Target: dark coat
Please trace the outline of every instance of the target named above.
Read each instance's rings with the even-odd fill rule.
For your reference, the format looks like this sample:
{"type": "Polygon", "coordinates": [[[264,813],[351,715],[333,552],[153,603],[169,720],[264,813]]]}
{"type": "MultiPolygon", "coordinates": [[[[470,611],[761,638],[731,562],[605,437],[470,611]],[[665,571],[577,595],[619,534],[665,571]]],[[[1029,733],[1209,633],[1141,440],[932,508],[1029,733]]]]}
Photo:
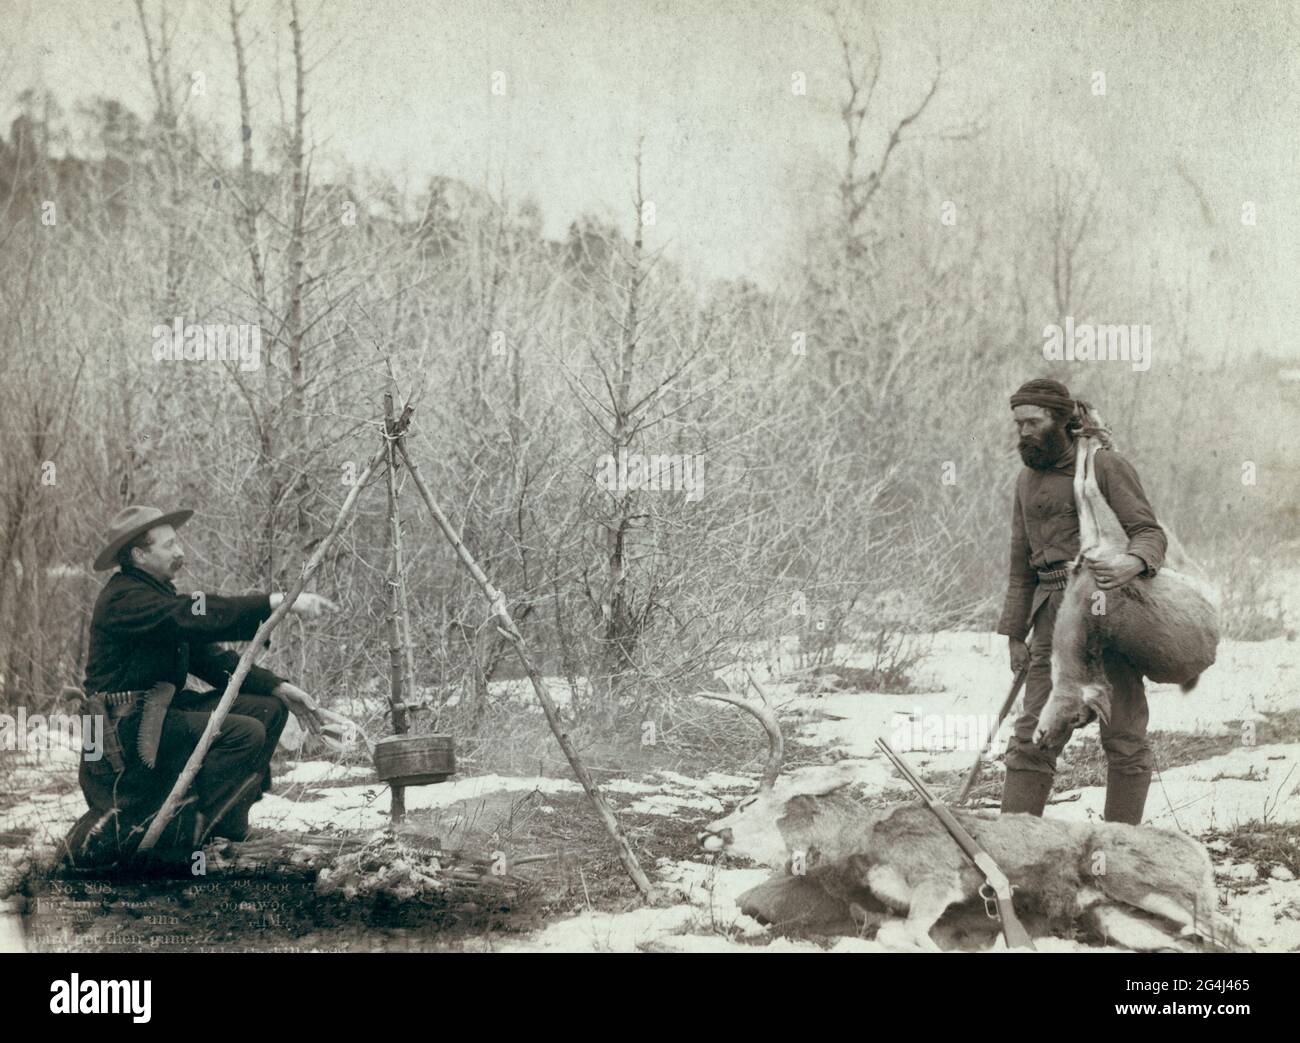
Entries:
{"type": "MultiPolygon", "coordinates": [[[[1080,543],[1077,508],[1074,497],[1075,447],[1073,443],[1052,468],[1041,471],[1025,467],[1017,480],[1011,527],[1008,588],[997,633],[1022,639],[1029,633],[1032,618],[1049,591],[1038,583],[1037,570],[1072,560],[1079,553],[1080,543]]],[[[1155,575],[1163,563],[1168,540],[1130,463],[1111,449],[1094,455],[1097,484],[1129,537],[1128,552],[1140,558],[1146,565],[1145,575],[1155,575]]]]}
{"type": "MultiPolygon", "coordinates": [[[[195,614],[196,599],[177,592],[174,586],[132,566],[111,575],[96,600],[91,623],[85,685],[87,693],[141,690],[163,680],[182,690],[189,673],[223,690],[239,661],[238,653],[217,647],[214,642],[250,640],[271,611],[268,595],[228,596],[205,594],[204,614],[195,614]]],[[[254,665],[240,688],[246,694],[269,695],[283,679],[271,671],[254,665]]]]}

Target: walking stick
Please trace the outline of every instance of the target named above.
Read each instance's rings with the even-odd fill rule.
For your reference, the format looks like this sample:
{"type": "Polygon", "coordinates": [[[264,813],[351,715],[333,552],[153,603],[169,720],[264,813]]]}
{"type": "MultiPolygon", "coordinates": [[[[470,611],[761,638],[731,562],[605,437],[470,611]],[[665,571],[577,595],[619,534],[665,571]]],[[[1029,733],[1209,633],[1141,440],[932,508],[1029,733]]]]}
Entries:
{"type": "Polygon", "coordinates": [[[996,722],[984,738],[960,790],[953,803],[959,804],[964,803],[979,774],[982,758],[1011,708],[1025,682],[1029,668],[1027,664],[1017,671],[1010,690],[999,711],[996,722]]]}

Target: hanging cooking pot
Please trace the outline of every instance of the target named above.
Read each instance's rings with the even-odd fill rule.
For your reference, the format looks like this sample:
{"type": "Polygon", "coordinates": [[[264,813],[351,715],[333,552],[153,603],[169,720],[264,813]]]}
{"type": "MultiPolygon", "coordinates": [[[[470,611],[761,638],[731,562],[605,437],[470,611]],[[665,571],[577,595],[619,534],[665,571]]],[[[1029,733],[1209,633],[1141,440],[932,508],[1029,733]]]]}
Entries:
{"type": "Polygon", "coordinates": [[[452,736],[445,734],[434,734],[425,736],[402,735],[388,736],[376,742],[374,750],[374,765],[379,779],[395,786],[413,786],[442,782],[455,772],[454,741],[452,736]]]}

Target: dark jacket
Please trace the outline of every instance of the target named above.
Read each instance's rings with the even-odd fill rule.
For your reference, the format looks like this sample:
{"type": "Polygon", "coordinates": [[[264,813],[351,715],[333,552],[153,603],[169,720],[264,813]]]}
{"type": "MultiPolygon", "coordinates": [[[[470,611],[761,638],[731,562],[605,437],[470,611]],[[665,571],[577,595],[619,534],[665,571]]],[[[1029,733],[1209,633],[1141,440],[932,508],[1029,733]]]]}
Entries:
{"type": "MultiPolygon", "coordinates": [[[[1072,560],[1079,552],[1080,542],[1077,510],[1074,497],[1075,447],[1073,443],[1052,468],[1042,471],[1026,467],[1018,477],[1012,516],[1008,588],[997,633],[1022,639],[1029,633],[1034,614],[1050,590],[1038,584],[1037,570],[1072,560]]],[[[1167,541],[1132,465],[1113,450],[1098,451],[1094,458],[1097,484],[1129,537],[1128,552],[1144,560],[1147,575],[1154,575],[1163,564],[1167,541]]]]}
{"type": "MultiPolygon", "coordinates": [[[[111,575],[96,600],[91,623],[85,683],[86,692],[116,692],[146,689],[163,680],[182,690],[190,673],[223,690],[240,659],[236,652],[217,647],[213,642],[249,640],[271,612],[268,595],[228,596],[205,594],[204,614],[195,614],[196,600],[177,592],[174,586],[132,566],[111,575]]],[[[243,693],[269,695],[283,679],[268,670],[254,665],[240,688],[243,693]]]]}

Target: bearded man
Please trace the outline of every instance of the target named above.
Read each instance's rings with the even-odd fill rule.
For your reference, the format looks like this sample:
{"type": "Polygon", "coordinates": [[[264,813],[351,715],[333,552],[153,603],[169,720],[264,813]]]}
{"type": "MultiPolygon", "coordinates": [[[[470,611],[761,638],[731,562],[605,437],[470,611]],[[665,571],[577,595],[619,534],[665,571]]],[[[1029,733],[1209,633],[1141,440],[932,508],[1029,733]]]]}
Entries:
{"type": "MultiPolygon", "coordinates": [[[[153,507],[125,507],[112,521],[94,566],[97,571],[118,567],[100,592],[92,615],[85,682],[87,713],[104,715],[104,756],[82,763],[79,780],[90,809],[65,841],[69,855],[78,862],[127,855],[170,790],[200,738],[239,660],[237,653],[219,647],[218,642],[249,640],[285,597],[282,593],[227,596],[204,592],[181,594],[172,583],[186,562],[176,528],[192,517],[190,509],[165,513],[153,507]],[[204,693],[184,688],[190,673],[216,687],[204,693]]],[[[263,667],[251,667],[192,784],[193,805],[174,820],[174,845],[198,847],[211,833],[240,841],[248,835],[248,810],[271,786],[270,761],[291,711],[313,733],[322,729],[317,706],[311,695],[263,667]]],[[[291,609],[307,619],[335,609],[326,598],[304,592],[291,609]]]]}
{"type": "MultiPolygon", "coordinates": [[[[1075,465],[1076,405],[1065,384],[1047,378],[1027,381],[1010,399],[1024,469],[1018,477],[1011,523],[1009,584],[997,632],[1008,637],[1012,672],[1028,664],[1023,709],[1008,745],[1001,812],[1043,815],[1061,748],[1035,745],[1033,736],[1039,715],[1050,696],[1052,633],[1068,576],[1067,566],[1080,552],[1079,524],[1073,488],[1075,465]],[[1025,640],[1032,627],[1032,644],[1025,640]]],[[[1099,725],[1108,768],[1104,820],[1140,824],[1154,763],[1147,736],[1148,710],[1142,674],[1125,658],[1106,650],[1102,663],[1114,691],[1110,720],[1099,725]]],[[[1154,575],[1163,563],[1167,541],[1131,464],[1113,450],[1094,456],[1097,484],[1129,537],[1127,553],[1090,564],[1101,590],[1116,589],[1139,575],[1154,575]]]]}

